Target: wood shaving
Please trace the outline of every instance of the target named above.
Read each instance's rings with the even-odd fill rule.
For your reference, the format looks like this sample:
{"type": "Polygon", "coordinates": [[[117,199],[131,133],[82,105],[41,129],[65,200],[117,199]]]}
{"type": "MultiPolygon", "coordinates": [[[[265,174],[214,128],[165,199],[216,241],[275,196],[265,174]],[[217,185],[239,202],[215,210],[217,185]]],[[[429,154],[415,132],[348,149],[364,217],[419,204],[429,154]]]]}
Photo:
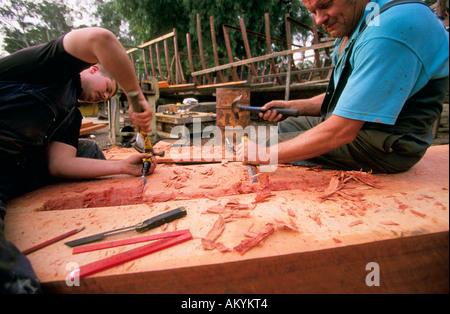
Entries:
{"type": "Polygon", "coordinates": [[[212,228],[207,234],[204,238],[201,239],[203,247],[206,250],[211,250],[215,248],[215,244],[214,242],[218,239],[225,229],[225,222],[226,224],[224,217],[221,215],[219,215],[218,219],[217,219],[212,228]]]}

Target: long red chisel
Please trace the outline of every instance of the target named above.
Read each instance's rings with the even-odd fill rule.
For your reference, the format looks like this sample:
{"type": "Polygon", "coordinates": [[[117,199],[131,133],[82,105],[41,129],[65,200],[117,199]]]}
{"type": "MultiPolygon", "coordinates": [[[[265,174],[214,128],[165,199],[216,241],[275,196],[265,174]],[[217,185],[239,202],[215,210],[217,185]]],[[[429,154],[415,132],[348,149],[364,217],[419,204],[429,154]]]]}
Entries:
{"type": "Polygon", "coordinates": [[[25,255],[29,254],[42,248],[66,238],[75,234],[85,229],[85,227],[80,227],[82,228],[75,229],[66,233],[49,240],[37,245],[23,251],[21,252],[25,255]]]}
{"type": "Polygon", "coordinates": [[[178,236],[167,239],[160,240],[160,241],[142,246],[110,257],[88,264],[84,265],[79,268],[72,271],[68,276],[71,281],[77,278],[82,279],[88,276],[99,272],[122,264],[127,262],[162,250],[186,241],[192,239],[192,235],[188,229],[185,232],[178,236]]]}
{"type": "Polygon", "coordinates": [[[104,243],[88,245],[84,246],[78,247],[73,248],[72,254],[77,254],[94,251],[106,249],[127,245],[163,239],[170,238],[182,235],[190,230],[182,230],[176,231],[157,234],[134,238],[121,240],[112,241],[104,243]]]}

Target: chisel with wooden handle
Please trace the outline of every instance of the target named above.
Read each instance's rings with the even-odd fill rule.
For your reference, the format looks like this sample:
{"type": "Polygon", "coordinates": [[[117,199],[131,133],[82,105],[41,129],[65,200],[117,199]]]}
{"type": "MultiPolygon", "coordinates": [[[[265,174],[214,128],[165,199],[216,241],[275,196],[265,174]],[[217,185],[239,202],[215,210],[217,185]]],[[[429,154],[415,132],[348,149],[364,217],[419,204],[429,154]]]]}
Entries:
{"type": "MultiPolygon", "coordinates": [[[[139,133],[136,140],[134,147],[137,151],[142,152],[149,153],[154,156],[164,157],[165,153],[164,151],[155,152],[153,148],[147,133],[143,131],[139,130],[139,133]]],[[[127,94],[134,112],[141,113],[142,111],[138,98],[140,93],[137,91],[132,91],[127,94]]],[[[142,177],[138,180],[143,180],[143,190],[147,182],[145,177],[151,167],[152,163],[152,158],[144,158],[143,160],[142,177]]]]}
{"type": "Polygon", "coordinates": [[[125,232],[134,231],[141,233],[157,227],[183,217],[187,215],[185,207],[179,207],[146,220],[136,225],[112,230],[82,238],[67,242],[65,244],[70,247],[73,247],[101,240],[109,236],[120,234],[125,232]]]}

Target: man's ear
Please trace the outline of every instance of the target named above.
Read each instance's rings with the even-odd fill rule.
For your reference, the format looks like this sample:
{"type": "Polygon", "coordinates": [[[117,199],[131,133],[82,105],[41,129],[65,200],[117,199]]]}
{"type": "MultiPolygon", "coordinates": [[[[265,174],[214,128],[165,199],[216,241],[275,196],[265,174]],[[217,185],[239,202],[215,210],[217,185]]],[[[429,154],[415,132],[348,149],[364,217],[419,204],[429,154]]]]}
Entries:
{"type": "Polygon", "coordinates": [[[89,68],[89,72],[92,74],[94,74],[99,71],[100,71],[100,68],[96,65],[94,65],[89,68]]]}

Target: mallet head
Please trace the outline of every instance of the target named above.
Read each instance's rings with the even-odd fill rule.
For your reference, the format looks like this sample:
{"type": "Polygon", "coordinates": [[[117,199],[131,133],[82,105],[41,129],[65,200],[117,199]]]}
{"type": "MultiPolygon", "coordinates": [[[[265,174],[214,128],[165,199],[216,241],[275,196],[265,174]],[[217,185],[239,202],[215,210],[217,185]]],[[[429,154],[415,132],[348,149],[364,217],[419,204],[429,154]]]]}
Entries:
{"type": "Polygon", "coordinates": [[[239,118],[239,114],[240,110],[239,108],[239,104],[238,104],[241,99],[242,99],[242,95],[240,95],[232,102],[231,107],[232,111],[236,120],[240,119],[239,118]]]}

